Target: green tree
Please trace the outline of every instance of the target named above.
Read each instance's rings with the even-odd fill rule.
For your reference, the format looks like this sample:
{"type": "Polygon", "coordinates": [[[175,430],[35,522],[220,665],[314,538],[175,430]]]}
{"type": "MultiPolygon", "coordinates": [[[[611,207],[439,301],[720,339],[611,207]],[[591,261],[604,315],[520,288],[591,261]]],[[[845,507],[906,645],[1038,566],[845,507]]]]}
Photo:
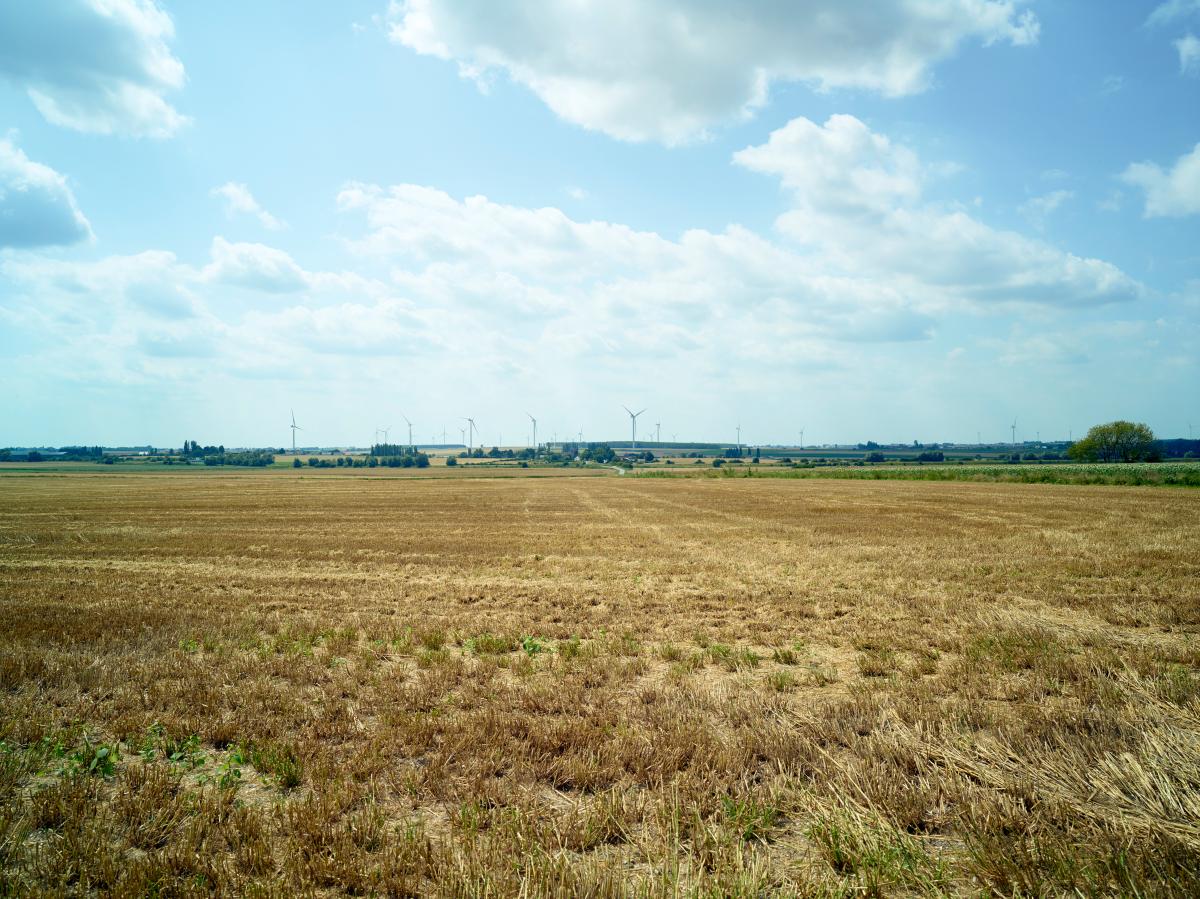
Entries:
{"type": "Polygon", "coordinates": [[[1092,427],[1085,438],[1072,444],[1067,452],[1076,461],[1131,462],[1152,460],[1157,455],[1153,431],[1145,424],[1120,420],[1092,427]]]}

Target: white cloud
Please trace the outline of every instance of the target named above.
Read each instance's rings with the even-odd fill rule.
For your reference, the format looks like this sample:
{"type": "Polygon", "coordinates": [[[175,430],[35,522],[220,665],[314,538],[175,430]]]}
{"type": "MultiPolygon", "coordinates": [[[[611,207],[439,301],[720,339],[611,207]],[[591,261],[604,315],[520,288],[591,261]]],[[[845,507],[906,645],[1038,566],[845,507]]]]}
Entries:
{"type": "Polygon", "coordinates": [[[1059,189],[1044,195],[1033,197],[1020,205],[1019,210],[1034,226],[1040,229],[1044,226],[1046,218],[1055,211],[1065,202],[1073,198],[1074,194],[1071,190],[1059,189]]]}
{"type": "Polygon", "coordinates": [[[787,202],[772,236],[738,226],[666,236],[613,222],[577,220],[558,208],[529,208],[412,185],[346,184],[337,199],[348,258],[343,271],[309,271],[282,249],[214,237],[209,258],[189,265],[161,251],[82,264],[9,252],[0,263],[0,306],[6,326],[55,338],[36,366],[89,382],[160,384],[216,370],[232,384],[255,380],[326,387],[340,378],[379,388],[414,370],[453,400],[498,408],[514,388],[575,391],[644,389],[649,381],[682,415],[709,415],[712,402],[688,399],[794,387],[839,388],[889,404],[891,386],[869,372],[922,359],[954,358],[959,380],[1001,357],[1012,361],[1025,351],[1038,365],[1071,361],[1070,349],[1089,348],[1092,338],[1034,346],[985,345],[977,335],[1001,332],[1006,319],[1056,323],[1080,307],[1142,296],[1143,287],[1106,262],[1075,257],[1039,241],[990,227],[959,208],[926,201],[926,184],[945,171],[851,117],[839,115],[820,125],[800,118],[735,156],[738,163],[779,179],[787,202]],[[573,367],[589,371],[589,387],[546,375],[573,367]]]}
{"type": "Polygon", "coordinates": [[[184,67],[167,46],[175,33],[170,17],[151,0],[59,0],[45,3],[0,3],[0,76],[25,90],[43,116],[51,123],[81,131],[162,138],[174,134],[188,120],[170,105],[163,95],[184,85],[184,67]]]}
{"type": "Polygon", "coordinates": [[[1178,54],[1181,74],[1200,74],[1200,40],[1194,34],[1189,34],[1173,42],[1178,54]]]}
{"type": "Polygon", "coordinates": [[[1013,232],[996,230],[959,210],[920,202],[923,170],[913,153],[870,131],[861,121],[849,116],[832,116],[822,127],[801,117],[772,133],[766,144],[736,152],[734,162],[757,171],[778,175],[792,191],[793,207],[778,218],[778,229],[798,243],[819,249],[826,266],[837,273],[875,276],[945,306],[963,302],[1028,302],[1062,306],[1083,305],[1133,299],[1143,294],[1141,286],[1115,267],[1100,260],[1081,258],[1013,232]]]}
{"type": "Polygon", "coordinates": [[[1165,170],[1156,164],[1149,162],[1131,164],[1121,176],[1125,182],[1143,189],[1145,193],[1144,217],[1148,218],[1157,217],[1179,217],[1200,213],[1200,142],[1190,152],[1178,158],[1171,170],[1165,170]]]}
{"type": "Polygon", "coordinates": [[[112,256],[93,262],[77,262],[32,256],[8,259],[0,269],[0,274],[18,284],[28,285],[31,296],[58,301],[77,310],[76,315],[109,315],[122,304],[154,318],[183,319],[195,316],[199,307],[187,284],[196,278],[194,270],[179,263],[174,254],[164,251],[147,251],[127,256],[112,256]],[[90,298],[81,308],[76,301],[80,298],[90,298]]]}
{"type": "Polygon", "coordinates": [[[308,287],[310,282],[310,276],[284,251],[258,243],[232,243],[219,236],[213,239],[211,250],[212,262],[203,269],[203,276],[206,280],[245,287],[266,292],[281,293],[300,291],[308,287]]]}
{"type": "Polygon", "coordinates": [[[460,72],[484,85],[494,70],[529,88],[563,119],[626,141],[656,140],[673,145],[703,136],[708,127],[747,116],[765,104],[773,81],[803,81],[823,90],[842,88],[865,89],[896,97],[926,89],[932,67],[968,40],[1026,45],[1037,41],[1039,26],[1035,16],[1014,0],[943,0],[937,3],[872,0],[818,0],[800,5],[765,1],[733,5],[667,0],[517,0],[486,5],[468,0],[393,0],[388,14],[390,38],[420,53],[458,62],[460,72]]]}
{"type": "Polygon", "coordinates": [[[1177,20],[1200,14],[1200,0],[1169,0],[1155,8],[1147,19],[1146,24],[1152,26],[1158,26],[1165,25],[1177,20]]]}
{"type": "Polygon", "coordinates": [[[746,148],[736,153],[734,159],[738,164],[755,171],[779,176],[784,186],[791,188],[799,205],[849,213],[885,210],[914,201],[920,194],[922,176],[916,155],[906,148],[892,144],[886,136],[875,134],[861,121],[851,115],[833,115],[822,127],[800,116],[771,134],[766,144],[746,148]]]}
{"type": "Polygon", "coordinates": [[[32,161],[8,139],[0,139],[0,247],[27,248],[41,246],[73,244],[90,238],[92,234],[89,223],[77,206],[75,198],[65,178],[49,166],[32,161]]]}
{"type": "Polygon", "coordinates": [[[246,214],[256,218],[263,227],[269,230],[278,230],[284,227],[283,223],[260,205],[245,184],[231,181],[211,190],[212,195],[223,198],[227,217],[232,217],[236,214],[246,214]]]}

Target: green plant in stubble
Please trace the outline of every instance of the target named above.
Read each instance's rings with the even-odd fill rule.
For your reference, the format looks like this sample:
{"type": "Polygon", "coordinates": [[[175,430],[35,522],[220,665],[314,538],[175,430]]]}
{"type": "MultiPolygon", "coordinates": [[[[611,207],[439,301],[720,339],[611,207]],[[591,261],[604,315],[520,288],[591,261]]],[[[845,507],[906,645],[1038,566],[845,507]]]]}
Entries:
{"type": "Polygon", "coordinates": [[[172,737],[165,738],[162,745],[162,751],[170,764],[187,770],[194,770],[202,767],[206,764],[206,759],[200,743],[199,735],[192,734],[180,740],[172,737]]]}
{"type": "Polygon", "coordinates": [[[241,765],[245,763],[246,759],[242,751],[235,747],[222,762],[220,762],[212,775],[202,775],[199,780],[201,784],[215,782],[218,787],[223,790],[236,788],[241,781],[242,775],[241,765]]]}
{"type": "Polygon", "coordinates": [[[533,636],[521,636],[520,643],[522,649],[527,655],[531,657],[541,653],[553,651],[552,647],[547,643],[533,636]]]}
{"type": "Polygon", "coordinates": [[[722,804],[725,820],[736,828],[742,840],[749,842],[754,840],[765,841],[780,818],[780,811],[773,806],[762,804],[752,799],[736,800],[730,797],[722,797],[722,804]]]}
{"type": "Polygon", "coordinates": [[[776,671],[768,675],[768,684],[775,692],[787,692],[795,689],[798,682],[796,677],[790,671],[776,671]]]}
{"type": "Polygon", "coordinates": [[[67,775],[79,774],[107,779],[112,778],[116,772],[116,764],[119,758],[119,749],[117,744],[93,743],[85,734],[83,747],[69,754],[62,772],[67,775]]]}
{"type": "Polygon", "coordinates": [[[292,790],[302,782],[303,774],[303,766],[294,746],[275,743],[260,745],[249,748],[248,758],[253,767],[261,773],[273,777],[280,788],[286,792],[292,790]]]}

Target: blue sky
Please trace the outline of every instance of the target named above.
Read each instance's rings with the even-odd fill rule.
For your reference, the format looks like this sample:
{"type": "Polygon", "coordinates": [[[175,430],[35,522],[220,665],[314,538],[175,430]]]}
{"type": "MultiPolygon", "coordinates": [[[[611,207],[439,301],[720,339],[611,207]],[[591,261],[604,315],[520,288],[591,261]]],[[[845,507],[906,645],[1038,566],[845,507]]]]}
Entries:
{"type": "Polygon", "coordinates": [[[487,442],[527,440],[526,408],[540,418],[539,436],[600,438],[627,433],[623,404],[646,408],[666,437],[731,441],[739,420],[749,443],[820,442],[1005,439],[1015,417],[1020,438],[1061,438],[1117,416],[1145,421],[1166,437],[1200,424],[1200,0],[1138,3],[822,0],[795,2],[482,2],[187,4],[64,0],[0,9],[0,445],[80,443],[178,445],[184,438],[238,445],[286,444],[291,407],[314,444],[362,444],[408,415],[420,441],[457,437],[462,416],[474,415],[487,442]]]}

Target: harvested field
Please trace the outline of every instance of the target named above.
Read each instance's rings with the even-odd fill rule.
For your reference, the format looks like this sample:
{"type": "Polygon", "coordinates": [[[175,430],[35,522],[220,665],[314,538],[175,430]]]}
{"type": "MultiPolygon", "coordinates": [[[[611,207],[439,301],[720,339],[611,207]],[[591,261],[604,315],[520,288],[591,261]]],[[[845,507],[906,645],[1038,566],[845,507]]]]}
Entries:
{"type": "Polygon", "coordinates": [[[1013,484],[715,478],[372,478],[209,472],[0,477],[0,892],[80,894],[640,895],[1199,894],[1200,881],[1200,496],[1194,490],[1013,484]]]}

